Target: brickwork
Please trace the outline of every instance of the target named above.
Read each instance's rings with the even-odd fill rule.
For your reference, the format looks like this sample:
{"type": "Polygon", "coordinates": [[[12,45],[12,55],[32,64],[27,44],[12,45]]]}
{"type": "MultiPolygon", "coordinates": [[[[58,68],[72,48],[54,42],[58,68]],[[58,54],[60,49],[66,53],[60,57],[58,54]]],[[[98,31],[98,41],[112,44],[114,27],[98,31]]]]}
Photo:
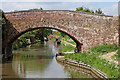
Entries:
{"type": "Polygon", "coordinates": [[[119,26],[118,25],[118,21],[119,19],[117,15],[115,16],[109,16],[93,14],[83,13],[74,11],[60,10],[45,10],[41,11],[39,10],[37,11],[26,11],[10,12],[5,14],[6,18],[8,19],[7,23],[9,28],[7,31],[7,38],[3,40],[3,47],[5,47],[10,43],[11,43],[21,35],[26,32],[34,29],[43,28],[51,28],[59,30],[69,35],[76,43],[81,45],[80,50],[85,51],[89,50],[88,49],[93,47],[96,46],[104,44],[110,44],[114,42],[118,44],[119,37],[118,30],[119,26]]]}

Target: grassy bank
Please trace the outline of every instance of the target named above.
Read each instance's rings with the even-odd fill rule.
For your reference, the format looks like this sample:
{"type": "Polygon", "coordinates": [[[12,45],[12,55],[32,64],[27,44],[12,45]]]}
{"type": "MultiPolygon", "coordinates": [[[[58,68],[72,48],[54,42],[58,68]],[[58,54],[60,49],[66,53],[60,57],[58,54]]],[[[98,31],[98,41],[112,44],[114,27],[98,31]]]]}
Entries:
{"type": "Polygon", "coordinates": [[[92,52],[96,54],[97,55],[102,55],[110,52],[114,52],[114,51],[118,50],[118,46],[114,43],[113,44],[103,45],[94,47],[91,49],[89,50],[92,52]]]}
{"type": "Polygon", "coordinates": [[[109,62],[104,59],[99,58],[95,55],[85,52],[83,53],[71,54],[65,55],[65,57],[70,59],[78,61],[83,62],[86,64],[88,64],[96,68],[97,69],[98,69],[107,74],[108,77],[113,78],[117,78],[118,76],[118,66],[116,64],[112,63],[109,62]]]}
{"type": "Polygon", "coordinates": [[[75,47],[71,46],[73,45],[67,44],[68,45],[63,44],[61,45],[62,47],[62,52],[73,52],[75,49],[75,47]]]}
{"type": "MultiPolygon", "coordinates": [[[[106,74],[108,77],[113,78],[118,78],[118,65],[114,64],[116,63],[111,63],[111,62],[104,60],[106,59],[99,58],[99,54],[100,55],[110,52],[116,51],[118,48],[119,47],[115,44],[111,44],[113,45],[104,45],[96,47],[95,47],[91,49],[87,52],[80,53],[72,54],[65,55],[65,57],[70,59],[78,61],[83,62],[86,64],[88,64],[97,69],[98,69],[106,74]]],[[[119,51],[118,52],[119,54],[119,51]]]]}

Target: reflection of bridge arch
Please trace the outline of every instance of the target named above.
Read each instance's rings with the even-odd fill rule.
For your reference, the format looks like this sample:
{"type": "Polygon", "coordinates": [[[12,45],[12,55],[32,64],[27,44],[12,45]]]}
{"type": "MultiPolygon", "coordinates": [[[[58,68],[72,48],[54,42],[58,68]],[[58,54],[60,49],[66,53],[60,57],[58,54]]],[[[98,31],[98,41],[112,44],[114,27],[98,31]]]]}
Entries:
{"type": "MultiPolygon", "coordinates": [[[[98,45],[104,44],[113,43],[113,41],[116,43],[118,43],[118,38],[114,38],[117,33],[118,35],[118,24],[117,20],[118,20],[116,17],[110,16],[101,15],[84,13],[73,11],[57,10],[59,11],[53,10],[47,10],[43,11],[37,10],[39,11],[26,11],[10,12],[5,14],[5,15],[7,19],[7,26],[9,27],[7,31],[8,32],[7,35],[6,39],[3,39],[3,48],[9,47],[8,43],[9,44],[12,43],[16,38],[26,32],[34,29],[43,28],[49,28],[56,29],[65,33],[69,35],[77,44],[77,46],[78,50],[87,51],[88,49],[98,45]],[[41,19],[44,19],[44,21],[42,20],[41,22],[41,19]],[[83,44],[82,46],[80,45],[83,44]]],[[[9,51],[9,48],[8,49],[9,51]]]]}

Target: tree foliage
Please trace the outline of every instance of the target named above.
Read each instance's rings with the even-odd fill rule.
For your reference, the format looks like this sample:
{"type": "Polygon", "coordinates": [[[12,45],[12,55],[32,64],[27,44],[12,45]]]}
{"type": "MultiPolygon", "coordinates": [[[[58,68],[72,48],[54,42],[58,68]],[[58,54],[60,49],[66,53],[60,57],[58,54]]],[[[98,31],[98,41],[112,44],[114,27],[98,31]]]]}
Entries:
{"type": "Polygon", "coordinates": [[[75,9],[77,10],[75,11],[86,12],[91,13],[104,14],[100,8],[99,9],[94,11],[89,9],[89,8],[80,7],[75,9]]]}
{"type": "Polygon", "coordinates": [[[31,10],[44,10],[41,8],[39,9],[35,8],[33,9],[28,9],[31,10]]]}
{"type": "Polygon", "coordinates": [[[99,7],[99,9],[95,11],[95,13],[102,14],[104,13],[102,11],[99,7]]]}
{"type": "Polygon", "coordinates": [[[44,37],[48,37],[51,33],[52,35],[52,30],[50,29],[44,28],[43,33],[44,31],[44,37]]]}
{"type": "Polygon", "coordinates": [[[1,17],[0,22],[2,22],[2,26],[1,24],[2,30],[2,38],[4,38],[6,34],[6,30],[5,32],[7,26],[6,25],[6,18],[3,11],[1,9],[0,12],[2,14],[2,18],[1,16],[0,19],[1,17]]]}

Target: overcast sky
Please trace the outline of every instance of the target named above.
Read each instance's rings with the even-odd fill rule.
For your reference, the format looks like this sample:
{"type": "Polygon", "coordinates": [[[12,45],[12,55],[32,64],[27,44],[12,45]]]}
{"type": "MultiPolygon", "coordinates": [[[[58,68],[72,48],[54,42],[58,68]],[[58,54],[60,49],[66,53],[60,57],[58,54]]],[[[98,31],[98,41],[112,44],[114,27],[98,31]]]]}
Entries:
{"type": "Polygon", "coordinates": [[[95,9],[101,8],[101,9],[103,12],[104,13],[107,15],[113,15],[118,14],[118,0],[109,0],[109,2],[103,2],[106,1],[108,0],[105,0],[102,2],[101,2],[98,0],[98,2],[94,2],[94,0],[91,0],[93,1],[89,0],[89,1],[91,1],[92,2],[88,2],[88,0],[83,0],[85,1],[84,2],[80,2],[80,0],[66,0],[66,3],[65,0],[57,1],[59,0],[49,0],[49,3],[48,0],[34,0],[34,3],[33,0],[2,0],[1,4],[0,2],[1,7],[4,12],[8,12],[16,10],[26,10],[36,8],[40,8],[40,7],[44,9],[45,10],[75,10],[77,8],[83,6],[81,7],[86,7],[91,9],[93,10],[97,10],[95,9]]]}

